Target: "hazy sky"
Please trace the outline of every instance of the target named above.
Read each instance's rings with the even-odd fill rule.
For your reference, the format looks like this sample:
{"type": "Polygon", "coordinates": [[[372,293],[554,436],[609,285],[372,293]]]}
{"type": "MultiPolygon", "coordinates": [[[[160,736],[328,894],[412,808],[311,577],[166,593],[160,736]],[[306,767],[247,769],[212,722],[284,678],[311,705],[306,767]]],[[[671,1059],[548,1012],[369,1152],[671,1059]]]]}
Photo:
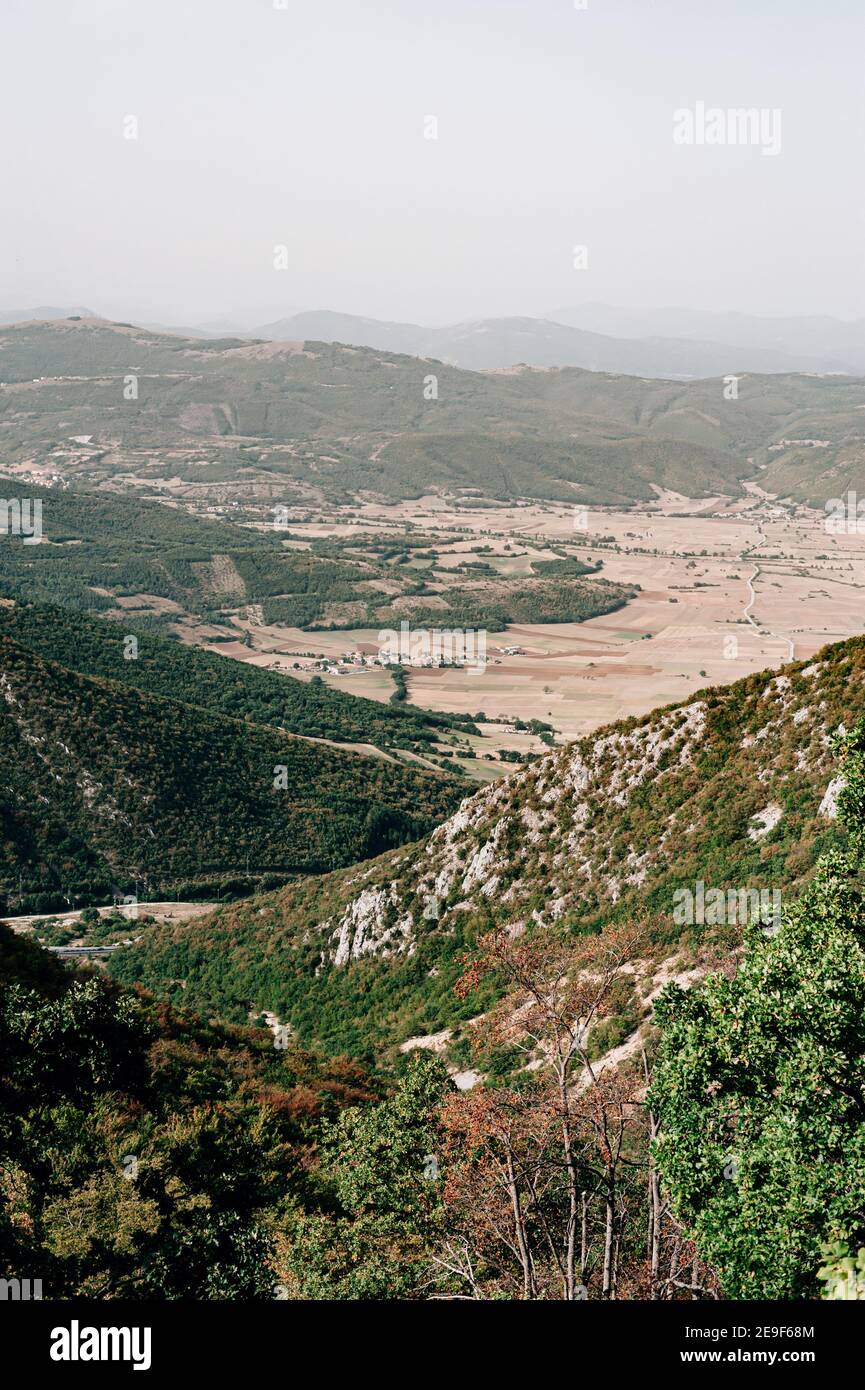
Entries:
{"type": "Polygon", "coordinates": [[[261,322],[300,308],[324,308],[432,323],[485,315],[538,314],[590,299],[646,306],[670,304],[773,314],[825,312],[847,318],[865,314],[865,126],[862,72],[865,5],[854,0],[589,0],[585,11],[567,0],[284,0],[84,0],[0,0],[2,155],[0,308],[80,303],[102,312],[180,324],[234,316],[261,322]],[[755,107],[781,111],[781,150],[774,158],[753,144],[678,145],[673,142],[673,111],[706,107],[755,107]],[[574,245],[588,247],[588,269],[574,269],[574,245]],[[274,246],[286,246],[288,269],[274,270],[274,246]],[[428,116],[438,119],[438,139],[424,139],[428,116]],[[124,139],[124,120],[138,121],[138,139],[124,139]]]}

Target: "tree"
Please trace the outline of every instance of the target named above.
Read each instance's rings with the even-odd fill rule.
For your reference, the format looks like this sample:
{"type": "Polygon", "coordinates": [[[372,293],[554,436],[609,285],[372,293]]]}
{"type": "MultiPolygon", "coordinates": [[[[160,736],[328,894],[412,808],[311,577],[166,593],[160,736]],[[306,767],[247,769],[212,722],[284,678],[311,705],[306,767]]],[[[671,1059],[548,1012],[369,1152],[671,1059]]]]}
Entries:
{"type": "Polygon", "coordinates": [[[865,903],[860,885],[865,835],[865,723],[840,740],[846,783],[838,798],[839,818],[848,831],[848,844],[825,855],[803,897],[783,911],[781,925],[752,926],[746,936],[746,954],[736,975],[713,974],[691,991],[668,985],[655,1010],[663,1036],[649,1099],[661,1122],[655,1155],[673,1207],[703,1256],[717,1268],[727,1297],[787,1299],[816,1296],[822,1246],[838,1242],[857,1248],[865,1242],[865,903]]]}
{"type": "Polygon", "coordinates": [[[271,1295],[274,1281],[269,1223],[279,1202],[298,1188],[292,1096],[279,1087],[282,1059],[255,1050],[239,1029],[232,1033],[146,1001],[94,975],[73,973],[0,925],[0,1268],[26,1270],[43,1280],[49,1297],[251,1298],[271,1295]]]}
{"type": "Polygon", "coordinates": [[[476,1031],[478,1044],[513,1048],[529,1065],[513,1088],[446,1106],[443,1121],[457,1151],[462,1143],[467,1158],[450,1163],[445,1192],[447,1213],[456,1215],[463,1250],[467,1255],[459,1265],[478,1297],[481,1287],[474,1275],[481,1262],[495,1269],[500,1286],[508,1286],[503,1263],[506,1251],[517,1274],[518,1296],[528,1298],[557,1296],[569,1302],[585,1298],[594,1260],[591,1245],[594,1205],[600,1202],[602,1212],[600,1296],[615,1298],[627,1203],[627,1169],[642,1165],[633,1152],[642,1120],[635,1083],[593,1062],[592,1033],[613,1012],[622,969],[637,950],[638,935],[628,928],[614,928],[574,949],[573,941],[542,933],[516,937],[498,928],[484,935],[456,990],[465,997],[492,975],[503,995],[476,1031]]]}
{"type": "Polygon", "coordinates": [[[419,1296],[429,1278],[428,1248],[439,1230],[441,1209],[441,1158],[436,1112],[450,1085],[445,1067],[437,1057],[419,1051],[412,1057],[393,1095],[377,1104],[344,1109],[335,1120],[322,1126],[319,1210],[294,1212],[284,1232],[283,1256],[288,1284],[298,1296],[322,1299],[377,1299],[419,1296]]]}
{"type": "Polygon", "coordinates": [[[541,1296],[547,1289],[550,1239],[554,1258],[557,1247],[555,1227],[561,1224],[562,1190],[557,1180],[555,1160],[557,1140],[555,1111],[538,1095],[509,1088],[484,1088],[446,1098],[442,1111],[445,1171],[443,1236],[431,1259],[437,1274],[438,1296],[470,1298],[508,1297],[530,1300],[541,1296]],[[555,1209],[560,1213],[558,1222],[552,1221],[555,1209]]]}

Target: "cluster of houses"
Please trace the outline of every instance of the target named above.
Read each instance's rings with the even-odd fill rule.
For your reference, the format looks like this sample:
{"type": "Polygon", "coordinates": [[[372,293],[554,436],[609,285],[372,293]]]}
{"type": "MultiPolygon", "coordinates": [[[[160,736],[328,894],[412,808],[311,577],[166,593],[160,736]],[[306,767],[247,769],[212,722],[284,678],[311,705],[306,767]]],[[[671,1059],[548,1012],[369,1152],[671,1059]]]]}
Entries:
{"type": "Polygon", "coordinates": [[[816,448],[827,448],[831,446],[832,440],[810,439],[784,439],[774,444],[768,446],[768,452],[775,452],[791,447],[798,446],[816,448]]]}
{"type": "MultiPolygon", "coordinates": [[[[338,657],[320,657],[312,660],[305,669],[333,676],[349,675],[359,668],[387,668],[401,661],[399,652],[386,645],[378,651],[371,653],[356,650],[344,653],[338,657]]],[[[466,652],[440,652],[435,650],[428,652],[416,651],[401,659],[415,668],[460,668],[467,664],[474,664],[476,660],[487,661],[485,654],[466,652]]],[[[519,646],[509,646],[500,649],[501,656],[512,656],[524,654],[524,649],[519,646]]]]}
{"type": "MultiPolygon", "coordinates": [[[[338,658],[320,657],[311,662],[306,669],[319,673],[334,676],[346,676],[361,668],[387,668],[399,664],[399,657],[386,651],[373,654],[357,652],[346,653],[338,658]]],[[[427,668],[449,667],[458,668],[466,664],[463,660],[432,655],[420,655],[412,658],[410,664],[414,667],[427,668]]]]}
{"type": "Polygon", "coordinates": [[[342,654],[339,658],[321,657],[312,661],[306,669],[335,676],[352,674],[354,670],[365,667],[386,667],[390,664],[388,660],[380,654],[371,654],[356,651],[342,654]]]}

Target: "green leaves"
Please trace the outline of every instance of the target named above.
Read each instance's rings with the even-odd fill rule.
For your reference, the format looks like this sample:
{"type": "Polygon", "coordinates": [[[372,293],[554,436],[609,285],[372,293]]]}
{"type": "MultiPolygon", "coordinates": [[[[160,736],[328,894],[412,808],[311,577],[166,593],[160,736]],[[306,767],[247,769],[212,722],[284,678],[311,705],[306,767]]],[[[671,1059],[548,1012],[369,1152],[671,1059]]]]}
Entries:
{"type": "Polygon", "coordinates": [[[441,1204],[436,1109],[450,1085],[444,1065],[435,1057],[420,1052],[412,1058],[394,1095],[378,1104],[343,1110],[335,1122],[324,1127],[322,1159],[323,1199],[331,1208],[327,1214],[299,1215],[290,1227],[290,1263],[305,1297],[335,1299],[397,1298],[411,1296],[429,1276],[428,1249],[441,1221],[441,1204]]]}
{"type": "Polygon", "coordinates": [[[676,1212],[694,1237],[701,1254],[718,1269],[726,1295],[733,1298],[802,1298],[816,1295],[818,1277],[833,1286],[852,1277],[848,1264],[816,1271],[825,1241],[859,1241],[865,1234],[865,902],[858,884],[865,810],[865,755],[860,753],[863,725],[844,741],[846,786],[838,807],[850,836],[850,848],[826,854],[801,901],[788,908],[776,936],[753,927],[747,934],[747,952],[735,977],[712,976],[691,992],[670,985],[658,1002],[655,1015],[663,1033],[650,1101],[662,1120],[656,1159],[676,1212]]]}
{"type": "MultiPolygon", "coordinates": [[[[261,1033],[217,1026],[151,1003],[98,977],[78,977],[0,923],[0,1262],[7,1270],[24,1269],[45,1280],[46,1296],[247,1298],[270,1296],[275,1280],[271,1225],[282,1205],[303,1190],[300,1149],[305,1116],[315,1112],[314,1064],[274,1052],[261,1033]]],[[[331,1084],[351,1083],[362,1074],[336,1071],[331,1084]]]]}

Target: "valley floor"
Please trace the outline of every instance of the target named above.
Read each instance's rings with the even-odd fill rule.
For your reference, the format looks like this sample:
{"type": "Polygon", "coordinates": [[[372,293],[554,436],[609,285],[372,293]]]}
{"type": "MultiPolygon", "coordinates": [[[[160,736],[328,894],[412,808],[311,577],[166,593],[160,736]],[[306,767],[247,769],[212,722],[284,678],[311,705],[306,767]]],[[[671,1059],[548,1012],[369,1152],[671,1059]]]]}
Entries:
{"type": "MultiPolygon", "coordinates": [[[[441,534],[443,543],[466,548],[480,539],[492,546],[500,571],[513,574],[562,545],[586,560],[602,559],[605,579],[638,584],[642,592],[619,611],[577,623],[511,626],[488,637],[488,664],[483,671],[450,668],[412,669],[408,672],[408,700],[435,711],[471,713],[481,710],[495,723],[486,726],[477,750],[541,750],[536,738],[512,730],[510,720],[539,718],[553,724],[560,739],[574,739],[612,721],[686,698],[704,686],[727,684],[746,674],[810,656],[828,643],[862,632],[865,583],[865,536],[827,534],[824,513],[771,500],[752,484],[747,497],[734,502],[724,498],[695,501],[667,493],[651,506],[627,511],[590,507],[576,530],[574,509],[552,504],[457,509],[438,496],[393,506],[367,505],[328,524],[291,525],[295,534],[340,536],[359,527],[380,532],[408,524],[441,534]],[[504,548],[516,544],[530,558],[510,557],[504,548]]],[[[310,673],[291,671],[299,653],[336,659],[347,651],[376,652],[378,632],[368,629],[307,632],[239,616],[235,621],[251,645],[221,643],[221,654],[307,678],[310,673]]],[[[323,679],[337,688],[386,702],[394,692],[390,675],[380,668],[355,668],[323,679]]],[[[465,765],[483,781],[509,765],[465,765]]],[[[206,629],[186,636],[206,644],[206,629]]]]}

